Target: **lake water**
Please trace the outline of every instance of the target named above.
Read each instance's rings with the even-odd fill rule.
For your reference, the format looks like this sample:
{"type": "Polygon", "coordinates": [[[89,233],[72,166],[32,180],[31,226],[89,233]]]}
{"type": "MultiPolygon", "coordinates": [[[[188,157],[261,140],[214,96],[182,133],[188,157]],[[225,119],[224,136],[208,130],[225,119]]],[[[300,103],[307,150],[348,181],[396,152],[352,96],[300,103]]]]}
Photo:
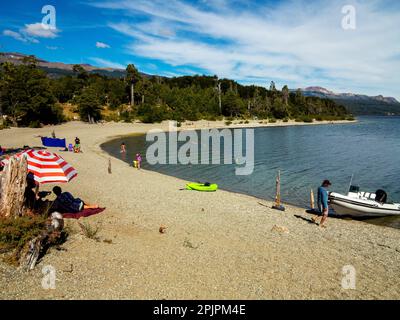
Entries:
{"type": "MultiPolygon", "coordinates": [[[[331,190],[341,193],[347,193],[351,177],[353,175],[353,184],[358,185],[365,191],[386,190],[390,201],[400,202],[400,117],[359,117],[357,123],[320,125],[254,128],[254,173],[247,176],[235,176],[235,165],[207,165],[203,164],[193,165],[149,165],[145,158],[147,148],[154,142],[146,142],[145,136],[119,138],[103,144],[102,148],[113,156],[121,158],[131,165],[136,152],[140,152],[144,157],[143,168],[191,181],[211,182],[216,183],[223,189],[251,195],[259,198],[271,200],[274,196],[277,170],[281,170],[281,194],[284,202],[304,207],[308,207],[310,188],[316,189],[325,178],[332,182],[331,190]],[[123,141],[126,145],[127,154],[120,154],[120,145],[123,141]]],[[[389,218],[369,219],[368,222],[400,228],[400,219],[396,217],[389,218]]]]}

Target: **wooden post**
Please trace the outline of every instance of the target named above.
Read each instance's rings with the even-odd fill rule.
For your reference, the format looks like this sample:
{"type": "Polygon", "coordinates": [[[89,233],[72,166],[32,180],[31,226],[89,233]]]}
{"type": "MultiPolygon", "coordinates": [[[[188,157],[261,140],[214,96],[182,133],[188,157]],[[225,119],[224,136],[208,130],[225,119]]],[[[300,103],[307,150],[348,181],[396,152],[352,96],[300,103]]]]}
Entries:
{"type": "Polygon", "coordinates": [[[281,204],[281,196],[280,179],[280,169],[278,172],[278,175],[276,179],[276,190],[275,203],[272,208],[277,210],[284,211],[285,211],[285,207],[281,204]]]}
{"type": "Polygon", "coordinates": [[[112,173],[111,162],[111,158],[109,158],[108,163],[108,173],[111,174],[112,173]]]}
{"type": "Polygon", "coordinates": [[[19,158],[11,158],[4,171],[1,175],[0,184],[0,216],[8,218],[22,216],[25,214],[26,209],[24,204],[25,198],[25,191],[27,184],[27,161],[25,157],[19,158]]]}
{"type": "Polygon", "coordinates": [[[311,189],[310,194],[310,204],[311,210],[314,210],[315,208],[315,203],[313,189],[311,189]]]}
{"type": "Polygon", "coordinates": [[[281,204],[280,186],[280,171],[279,169],[278,174],[276,181],[276,191],[275,202],[275,206],[279,207],[281,204]]]}

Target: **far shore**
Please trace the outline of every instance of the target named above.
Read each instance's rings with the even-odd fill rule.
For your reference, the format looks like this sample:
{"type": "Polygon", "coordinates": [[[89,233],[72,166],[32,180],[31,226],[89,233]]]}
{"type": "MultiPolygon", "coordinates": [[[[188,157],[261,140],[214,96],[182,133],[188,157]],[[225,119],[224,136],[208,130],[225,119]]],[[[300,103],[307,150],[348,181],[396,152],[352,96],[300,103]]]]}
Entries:
{"type": "MultiPolygon", "coordinates": [[[[72,141],[77,136],[81,139],[83,154],[59,153],[79,171],[79,177],[61,187],[90,203],[97,203],[108,208],[104,213],[80,220],[100,228],[98,241],[84,238],[75,219],[66,221],[71,234],[67,242],[62,246],[65,250],[51,250],[40,262],[34,271],[26,273],[0,261],[0,299],[7,299],[399,299],[400,230],[349,220],[329,218],[327,230],[322,230],[313,223],[304,209],[288,205],[285,212],[271,210],[272,203],[249,196],[220,190],[214,193],[180,191],[187,181],[151,171],[133,169],[121,160],[112,158],[112,174],[107,173],[109,156],[100,148],[101,144],[118,136],[146,133],[150,129],[168,130],[168,121],[160,124],[124,123],[89,124],[78,122],[72,122],[61,125],[41,128],[13,128],[0,131],[0,144],[5,148],[41,145],[38,136],[49,136],[53,129],[57,136],[72,141]],[[42,267],[52,265],[57,273],[57,285],[55,290],[42,289],[42,267]],[[355,290],[342,287],[345,266],[353,266],[357,277],[355,290]],[[160,225],[166,227],[166,233],[159,234],[160,225]]],[[[226,127],[224,122],[200,122],[183,124],[179,130],[226,127]]],[[[284,123],[258,124],[250,122],[243,127],[294,125],[310,125],[302,123],[284,123]]],[[[50,191],[53,185],[44,185],[42,189],[50,191]]],[[[58,148],[49,148],[56,153],[58,148]]],[[[319,121],[310,124],[324,124],[319,121]]]]}

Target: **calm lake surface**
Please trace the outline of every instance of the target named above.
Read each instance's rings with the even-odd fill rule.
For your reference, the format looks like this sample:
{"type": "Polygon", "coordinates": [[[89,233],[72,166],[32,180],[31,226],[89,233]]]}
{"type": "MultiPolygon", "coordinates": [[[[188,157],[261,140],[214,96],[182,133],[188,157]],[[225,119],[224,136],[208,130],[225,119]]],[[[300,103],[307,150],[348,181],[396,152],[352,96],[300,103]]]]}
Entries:
{"type": "MultiPolygon", "coordinates": [[[[282,201],[306,208],[309,204],[309,195],[311,187],[315,190],[325,178],[332,182],[331,190],[342,193],[347,193],[351,177],[354,174],[353,184],[358,185],[365,191],[386,190],[390,201],[400,202],[400,117],[359,117],[357,123],[322,125],[254,128],[254,173],[247,176],[235,176],[236,165],[208,165],[204,164],[192,165],[151,165],[146,162],[146,150],[154,142],[146,142],[145,136],[127,137],[115,139],[102,145],[104,150],[115,157],[121,158],[131,165],[136,152],[140,152],[143,157],[143,168],[191,181],[211,182],[216,183],[223,189],[246,194],[269,200],[274,198],[277,169],[281,170],[282,201]],[[122,142],[126,143],[127,154],[120,154],[120,146],[122,142]]],[[[367,222],[400,228],[400,218],[389,218],[369,219],[367,222]]]]}

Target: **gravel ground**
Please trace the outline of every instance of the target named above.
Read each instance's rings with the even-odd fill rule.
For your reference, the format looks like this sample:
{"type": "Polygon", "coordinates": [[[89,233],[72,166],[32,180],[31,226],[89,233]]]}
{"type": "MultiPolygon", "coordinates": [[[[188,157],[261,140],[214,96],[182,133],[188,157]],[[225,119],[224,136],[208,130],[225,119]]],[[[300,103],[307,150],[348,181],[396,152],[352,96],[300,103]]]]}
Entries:
{"type": "MultiPolygon", "coordinates": [[[[400,299],[400,230],[350,220],[328,219],[328,229],[322,230],[310,222],[311,217],[304,209],[288,206],[286,212],[275,211],[259,204],[260,200],[244,195],[221,191],[210,193],[180,191],[186,181],[143,170],[135,170],[120,160],[112,159],[112,174],[107,173],[108,157],[98,145],[113,136],[143,132],[158,126],[139,124],[117,124],[91,125],[75,122],[55,127],[36,129],[12,129],[0,131],[0,145],[8,147],[41,145],[37,135],[49,135],[54,128],[57,135],[71,140],[77,136],[81,138],[84,154],[61,153],[78,170],[79,176],[70,183],[61,187],[90,202],[106,206],[106,212],[82,220],[100,228],[97,241],[82,236],[76,220],[67,220],[71,235],[60,251],[52,248],[32,272],[26,273],[0,261],[0,299],[400,299]],[[42,288],[43,270],[44,266],[53,266],[56,272],[56,288],[48,290],[42,288]],[[354,266],[356,273],[356,288],[342,289],[343,268],[347,265],[354,266]],[[168,227],[163,235],[158,232],[161,225],[168,227]]],[[[200,122],[192,127],[208,126],[208,122],[200,122]]],[[[51,184],[43,189],[52,189],[51,184]]],[[[166,129],[165,123],[159,128],[166,129]]],[[[262,202],[270,207],[271,203],[262,202]]]]}

